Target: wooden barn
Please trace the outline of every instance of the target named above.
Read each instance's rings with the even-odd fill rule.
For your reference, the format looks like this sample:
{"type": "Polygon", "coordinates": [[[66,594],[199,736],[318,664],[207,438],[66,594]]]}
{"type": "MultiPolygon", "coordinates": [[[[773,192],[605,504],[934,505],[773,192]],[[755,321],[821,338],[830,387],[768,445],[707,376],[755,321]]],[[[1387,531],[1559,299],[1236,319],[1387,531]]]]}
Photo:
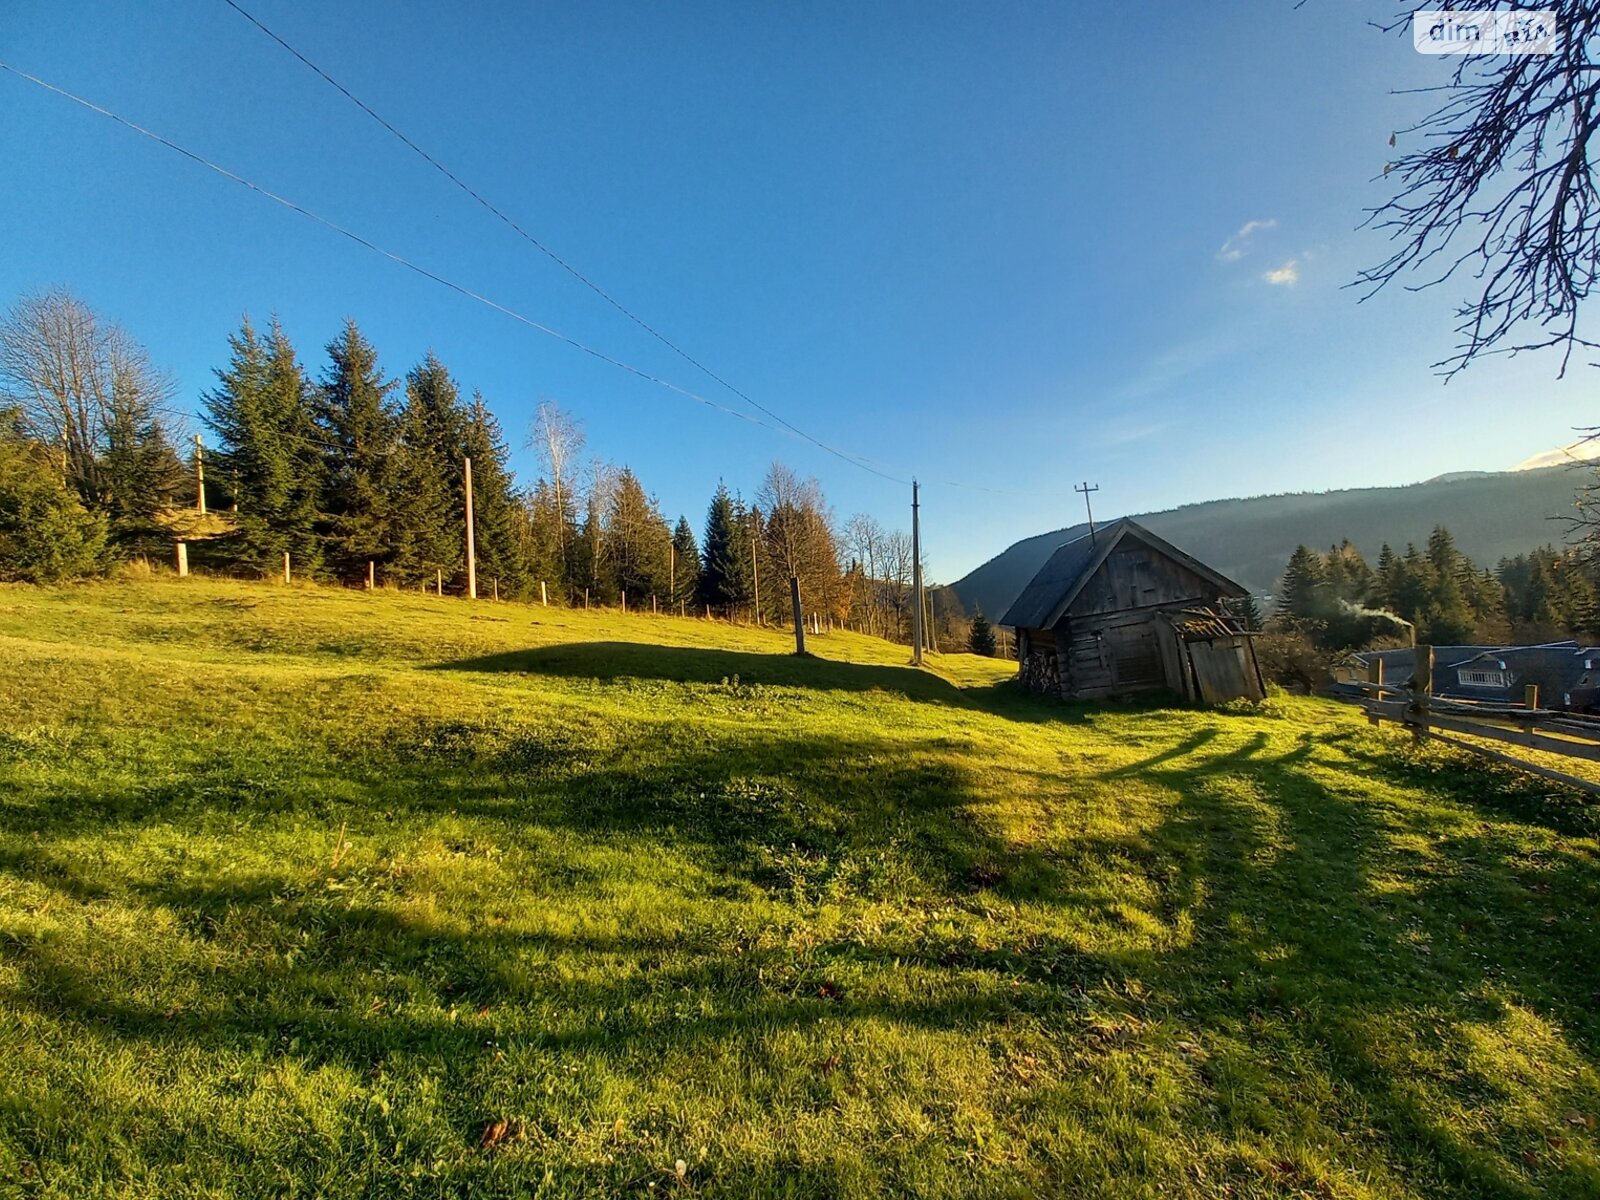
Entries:
{"type": "Polygon", "coordinates": [[[1225,606],[1225,600],[1245,597],[1245,589],[1128,518],[1060,546],[1008,610],[1000,623],[1016,630],[1020,680],[1031,690],[1072,699],[1093,699],[1163,689],[1189,699],[1213,703],[1239,698],[1262,700],[1265,691],[1251,636],[1225,606]]]}

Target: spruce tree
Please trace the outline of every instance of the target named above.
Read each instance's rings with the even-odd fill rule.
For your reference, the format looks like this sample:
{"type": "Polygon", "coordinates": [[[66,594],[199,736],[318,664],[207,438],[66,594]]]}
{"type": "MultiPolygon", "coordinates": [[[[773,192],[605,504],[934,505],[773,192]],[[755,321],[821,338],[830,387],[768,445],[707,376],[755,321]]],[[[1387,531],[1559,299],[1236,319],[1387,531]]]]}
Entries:
{"type": "MultiPolygon", "coordinates": [[[[517,596],[528,593],[529,571],[522,538],[518,536],[515,488],[509,465],[509,453],[498,422],[480,393],[475,393],[467,412],[461,448],[463,458],[471,458],[473,476],[475,541],[480,595],[485,593],[495,580],[502,595],[517,596]]],[[[464,527],[464,479],[460,507],[464,527]]]]}
{"type": "Polygon", "coordinates": [[[607,557],[616,587],[629,596],[631,603],[643,606],[653,594],[659,601],[669,599],[670,559],[672,536],[655,503],[648,497],[631,469],[623,468],[612,491],[606,522],[607,557]]]}
{"type": "Polygon", "coordinates": [[[322,508],[327,520],[326,558],[335,575],[348,581],[365,577],[369,560],[386,566],[395,552],[396,529],[392,455],[397,443],[397,424],[389,397],[396,383],[383,377],[375,350],[350,320],[341,336],[327,346],[329,361],[316,397],[316,417],[324,445],[325,472],[322,508]]]}
{"type": "Polygon", "coordinates": [[[395,544],[390,572],[401,584],[430,583],[441,574],[453,581],[464,567],[464,527],[458,515],[462,505],[455,500],[456,485],[463,472],[458,460],[464,447],[466,418],[455,381],[432,352],[406,375],[404,405],[399,416],[398,448],[393,461],[395,544]]]}
{"type": "Polygon", "coordinates": [[[1259,603],[1254,594],[1249,593],[1238,599],[1233,606],[1233,612],[1238,618],[1244,629],[1250,631],[1258,631],[1262,629],[1264,622],[1259,603]]]}
{"type": "Polygon", "coordinates": [[[737,503],[720,482],[708,508],[698,599],[700,604],[721,610],[728,616],[751,599],[749,564],[750,538],[743,506],[737,503]]]}
{"type": "Polygon", "coordinates": [[[1297,546],[1288,563],[1279,588],[1278,615],[1289,624],[1302,624],[1316,619],[1321,601],[1320,592],[1325,580],[1324,564],[1320,556],[1303,544],[1297,546]]]}
{"type": "Polygon", "coordinates": [[[264,340],[246,317],[238,333],[230,337],[230,364],[216,371],[218,386],[203,397],[204,419],[220,442],[212,457],[211,478],[223,486],[237,511],[236,530],[227,548],[237,563],[265,572],[278,572],[284,552],[291,554],[296,574],[315,575],[322,565],[317,529],[322,460],[310,407],[308,382],[288,339],[277,320],[264,340]]]}
{"type": "Polygon", "coordinates": [[[114,376],[112,394],[107,405],[100,473],[112,538],[125,550],[149,553],[171,541],[169,536],[154,518],[175,503],[190,478],[166,434],[159,415],[149,397],[135,386],[119,387],[114,376]]]}
{"type": "Polygon", "coordinates": [[[968,647],[971,653],[987,657],[993,657],[996,651],[996,641],[993,628],[984,616],[980,608],[975,613],[970,625],[968,647]]]}
{"type": "Polygon", "coordinates": [[[698,546],[691,527],[686,516],[680,516],[672,538],[674,552],[672,604],[677,608],[695,603],[699,592],[701,558],[698,546]]]}

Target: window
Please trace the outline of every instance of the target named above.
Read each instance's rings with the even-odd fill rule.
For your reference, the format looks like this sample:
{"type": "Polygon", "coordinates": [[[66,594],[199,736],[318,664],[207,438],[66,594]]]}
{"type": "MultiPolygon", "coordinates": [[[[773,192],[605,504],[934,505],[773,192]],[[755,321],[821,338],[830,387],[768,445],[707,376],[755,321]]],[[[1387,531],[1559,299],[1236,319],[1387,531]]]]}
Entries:
{"type": "Polygon", "coordinates": [[[1458,674],[1459,682],[1464,686],[1495,687],[1504,687],[1508,683],[1506,673],[1501,670],[1472,668],[1460,670],[1458,674]]]}

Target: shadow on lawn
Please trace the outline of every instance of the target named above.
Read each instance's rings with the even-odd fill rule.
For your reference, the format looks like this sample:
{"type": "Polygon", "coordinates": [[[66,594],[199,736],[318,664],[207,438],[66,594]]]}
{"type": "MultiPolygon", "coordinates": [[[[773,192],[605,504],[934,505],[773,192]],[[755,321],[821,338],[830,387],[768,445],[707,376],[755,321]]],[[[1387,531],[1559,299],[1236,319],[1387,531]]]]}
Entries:
{"type": "MultiPolygon", "coordinates": [[[[1455,806],[1398,806],[1371,798],[1367,780],[1414,787],[1416,767],[1372,752],[1366,739],[1303,735],[1285,751],[1263,731],[1206,726],[1098,779],[1108,802],[1132,780],[1161,797],[1149,819],[1111,835],[1067,830],[1056,845],[1016,847],[977,816],[990,791],[940,755],[885,741],[806,737],[742,741],[737,755],[648,733],[605,755],[565,742],[456,731],[445,759],[422,753],[404,736],[363,782],[401,822],[459,816],[491,843],[521,848],[538,832],[680,857],[699,872],[669,882],[687,895],[778,905],[802,924],[815,905],[894,904],[905,920],[832,940],[768,938],[732,919],[667,932],[495,923],[494,902],[467,896],[468,913],[417,916],[404,889],[355,901],[313,871],[218,881],[203,874],[93,880],[38,848],[0,860],[0,868],[88,900],[165,910],[200,946],[206,974],[198,997],[176,1004],[157,987],[131,987],[51,939],[12,934],[0,946],[17,969],[9,998],[103,1036],[166,1049],[277,1057],[439,1078],[460,1136],[470,1139],[498,1104],[541,1111],[534,1092],[482,1095],[495,1053],[576,1053],[624,1076],[666,1059],[760,1058],[774,1030],[809,1030],[821,1059],[857,1025],[882,1022],[989,1037],[1021,1021],[1040,1027],[1079,1073],[1110,1069],[1124,1047],[1085,1034],[1086,1013],[1113,1013],[1201,1046],[1190,1097],[1164,1116],[1283,1154],[1302,1136],[1345,1169],[1398,1171],[1420,1194],[1585,1195],[1600,1187],[1591,1159],[1555,1155],[1525,1113],[1541,1096],[1499,1094],[1506,1085],[1474,1065],[1469,1029],[1495,1030],[1513,1002],[1550,1021],[1590,1072],[1600,1061],[1600,964],[1581,952],[1584,920],[1600,905],[1600,861],[1571,853],[1533,861],[1485,823],[1473,829],[1455,806]],[[1145,923],[1188,932],[1152,946],[1094,941],[1094,928],[1125,929],[1134,910],[1145,923]],[[1299,1113],[1303,1127],[1286,1136],[1283,1113],[1299,1113]]],[[[450,669],[521,670],[661,678],[670,667],[746,674],[736,663],[793,661],[730,653],[707,669],[707,654],[607,645],[570,661],[532,651],[450,669]]],[[[604,906],[609,882],[576,865],[540,887],[604,906]]],[[[793,1084],[820,1110],[839,1084],[820,1076],[793,1084]]],[[[1315,1190],[1291,1163],[1268,1190],[1315,1190]]],[[[846,668],[839,678],[898,677],[897,668],[846,668]]],[[[1496,802],[1477,775],[1457,799],[1496,802]]],[[[124,823],[165,825],[171,814],[159,807],[124,823]]],[[[1593,1134],[1562,1128],[1561,1137],[1593,1146],[1593,1134]]],[[[1048,1160],[1046,1119],[1033,1150],[1048,1160]]],[[[181,1141],[154,1150],[181,1158],[181,1141]]]]}
{"type": "Polygon", "coordinates": [[[612,682],[625,679],[711,684],[737,680],[744,685],[772,685],[855,692],[887,691],[902,694],[912,699],[967,706],[961,689],[934,674],[908,666],[868,665],[827,659],[812,655],[774,654],[611,641],[553,645],[435,664],[433,670],[531,674],[612,682]]]}

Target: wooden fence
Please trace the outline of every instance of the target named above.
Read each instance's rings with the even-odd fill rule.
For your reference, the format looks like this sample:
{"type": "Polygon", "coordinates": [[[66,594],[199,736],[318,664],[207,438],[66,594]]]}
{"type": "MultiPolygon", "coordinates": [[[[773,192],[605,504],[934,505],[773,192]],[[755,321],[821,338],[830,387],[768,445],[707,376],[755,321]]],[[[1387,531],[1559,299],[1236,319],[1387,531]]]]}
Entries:
{"type": "Polygon", "coordinates": [[[1434,652],[1431,646],[1417,647],[1413,679],[1403,688],[1384,683],[1382,659],[1371,662],[1361,705],[1374,727],[1387,720],[1403,725],[1419,740],[1430,738],[1519,769],[1594,794],[1600,794],[1600,782],[1554,769],[1466,738],[1495,742],[1573,759],[1600,762],[1600,717],[1540,708],[1537,685],[1526,686],[1522,705],[1441,698],[1433,693],[1434,652]]]}

